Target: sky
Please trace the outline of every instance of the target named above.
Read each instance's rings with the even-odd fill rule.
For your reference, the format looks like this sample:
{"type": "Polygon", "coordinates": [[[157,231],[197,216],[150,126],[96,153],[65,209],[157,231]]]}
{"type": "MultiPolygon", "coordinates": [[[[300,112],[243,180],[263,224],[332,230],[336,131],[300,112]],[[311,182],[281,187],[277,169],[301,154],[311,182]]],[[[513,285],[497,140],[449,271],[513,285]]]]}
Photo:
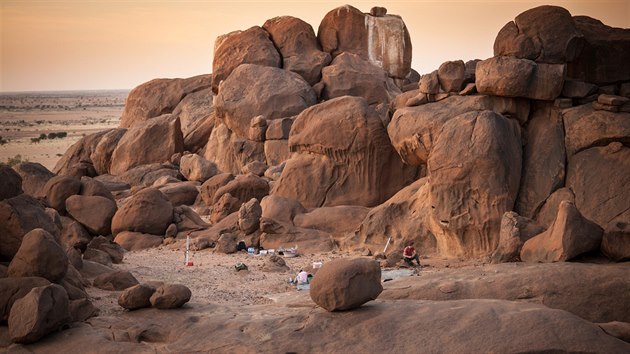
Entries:
{"type": "Polygon", "coordinates": [[[630,28],[630,0],[547,1],[497,0],[473,1],[460,0],[352,1],[282,1],[150,0],[0,0],[0,92],[100,89],[129,89],[155,78],[189,77],[212,72],[213,42],[217,36],[236,30],[243,30],[277,16],[288,15],[300,18],[313,26],[315,33],[326,12],[347,3],[366,13],[373,6],[385,6],[390,14],[401,15],[410,33],[413,47],[412,67],[421,73],[431,72],[446,60],[486,59],[492,56],[494,39],[500,28],[526,9],[545,4],[562,5],[574,15],[588,15],[614,27],[630,28]]]}

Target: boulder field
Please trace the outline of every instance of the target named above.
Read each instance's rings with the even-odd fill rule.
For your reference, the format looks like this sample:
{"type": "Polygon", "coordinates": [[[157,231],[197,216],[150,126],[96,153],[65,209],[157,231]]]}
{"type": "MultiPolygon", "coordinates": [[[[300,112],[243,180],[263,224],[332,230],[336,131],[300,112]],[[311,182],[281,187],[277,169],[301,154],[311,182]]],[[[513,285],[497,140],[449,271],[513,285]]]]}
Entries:
{"type": "MultiPolygon", "coordinates": [[[[418,352],[622,352],[629,353],[630,189],[630,29],[613,28],[587,16],[574,16],[559,6],[540,6],[521,13],[497,33],[492,58],[448,61],[423,76],[411,69],[411,38],[402,17],[376,6],[367,14],[347,4],[325,14],[316,32],[308,23],[291,16],[275,17],[258,26],[222,35],[215,40],[212,73],[184,79],[156,79],[140,85],[129,93],[119,127],[85,136],[66,151],[52,171],[32,162],[0,167],[0,348],[22,352],[193,352],[418,352]],[[126,253],[157,247],[183,247],[186,238],[196,252],[235,253],[240,242],[257,249],[296,249],[300,254],[343,253],[349,256],[325,264],[315,276],[309,294],[292,294],[271,304],[241,306],[194,302],[195,294],[183,284],[142,281],[120,266],[126,253]],[[439,271],[381,282],[381,268],[403,267],[402,248],[413,242],[421,256],[483,263],[475,269],[439,271]],[[109,293],[125,311],[116,316],[98,315],[92,292],[109,293]]],[[[276,256],[264,269],[288,273],[284,260],[276,256]]]]}

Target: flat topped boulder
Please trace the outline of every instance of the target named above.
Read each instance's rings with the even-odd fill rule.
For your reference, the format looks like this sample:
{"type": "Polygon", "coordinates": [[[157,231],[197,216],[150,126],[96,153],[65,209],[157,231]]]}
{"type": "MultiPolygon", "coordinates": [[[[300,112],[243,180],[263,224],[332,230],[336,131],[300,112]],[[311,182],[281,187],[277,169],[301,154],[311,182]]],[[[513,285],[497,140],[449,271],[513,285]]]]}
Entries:
{"type": "Polygon", "coordinates": [[[313,279],[311,283],[310,292],[311,299],[318,305],[329,311],[337,311],[350,310],[356,308],[369,301],[375,300],[382,291],[381,280],[381,270],[378,262],[370,259],[361,258],[351,259],[343,258],[326,262],[313,279]]]}
{"type": "Polygon", "coordinates": [[[318,31],[318,38],[322,46],[323,51],[330,53],[333,58],[344,52],[353,53],[377,65],[387,72],[390,77],[404,79],[411,70],[412,45],[409,33],[404,22],[400,16],[386,14],[386,10],[380,10],[372,14],[366,14],[348,4],[329,11],[320,23],[318,31]]]}

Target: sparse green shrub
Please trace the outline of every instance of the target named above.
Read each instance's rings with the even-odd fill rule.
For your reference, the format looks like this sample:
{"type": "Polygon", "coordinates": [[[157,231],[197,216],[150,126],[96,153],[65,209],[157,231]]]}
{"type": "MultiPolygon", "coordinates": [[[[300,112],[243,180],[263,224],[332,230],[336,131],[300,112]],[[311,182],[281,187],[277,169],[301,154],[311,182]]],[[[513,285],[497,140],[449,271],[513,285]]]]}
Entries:
{"type": "Polygon", "coordinates": [[[42,140],[47,139],[47,135],[45,133],[41,133],[43,134],[40,134],[39,139],[42,140]]]}
{"type": "Polygon", "coordinates": [[[39,143],[41,139],[40,137],[35,137],[37,138],[31,138],[31,143],[39,143]]]}
{"type": "Polygon", "coordinates": [[[22,156],[19,154],[18,154],[13,157],[9,157],[6,163],[9,167],[10,167],[14,166],[23,162],[28,162],[28,159],[26,159],[22,160],[22,156]]]}
{"type": "Polygon", "coordinates": [[[8,140],[7,140],[1,136],[0,137],[0,145],[4,145],[8,143],[8,140]]]}

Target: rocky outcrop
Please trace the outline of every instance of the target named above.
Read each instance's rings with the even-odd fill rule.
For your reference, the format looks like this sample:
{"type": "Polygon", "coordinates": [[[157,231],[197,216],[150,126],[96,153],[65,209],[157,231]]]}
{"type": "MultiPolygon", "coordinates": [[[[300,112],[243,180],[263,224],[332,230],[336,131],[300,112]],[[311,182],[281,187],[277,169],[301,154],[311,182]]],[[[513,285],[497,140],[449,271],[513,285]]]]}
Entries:
{"type": "Polygon", "coordinates": [[[199,192],[202,199],[206,206],[212,206],[214,203],[214,195],[218,189],[224,186],[229,182],[235,178],[233,174],[227,173],[222,173],[214,176],[205,181],[201,186],[199,192]]]}
{"type": "Polygon", "coordinates": [[[574,61],[581,52],[584,45],[583,34],[577,29],[570,12],[560,6],[540,6],[526,11],[518,15],[515,20],[508,23],[499,31],[494,43],[494,56],[511,56],[535,61],[539,63],[564,63],[574,61]]]}
{"type": "Polygon", "coordinates": [[[189,288],[181,284],[164,284],[156,289],[150,298],[150,302],[153,307],[160,309],[172,309],[181,307],[190,300],[192,294],[189,288]]]}
{"type": "Polygon", "coordinates": [[[204,182],[218,173],[217,166],[213,163],[196,154],[189,154],[182,156],[180,162],[180,172],[187,180],[192,181],[204,182]]]}
{"type": "Polygon", "coordinates": [[[526,59],[521,59],[505,56],[498,56],[479,62],[476,67],[476,88],[479,93],[507,97],[521,97],[539,100],[552,100],[561,95],[566,69],[565,64],[551,64],[539,63],[526,59]]]}
{"type": "Polygon", "coordinates": [[[11,260],[20,247],[24,235],[36,228],[42,228],[51,234],[55,237],[59,236],[60,231],[58,227],[48,215],[43,205],[34,198],[26,194],[22,194],[18,196],[0,202],[0,257],[11,260]]]}
{"type": "Polygon", "coordinates": [[[155,79],[138,86],[131,91],[127,98],[120,122],[120,128],[129,128],[142,123],[153,118],[166,114],[171,113],[186,96],[194,92],[209,88],[212,80],[212,75],[200,75],[185,79],[155,79]]]}
{"type": "Polygon", "coordinates": [[[120,175],[137,166],[153,163],[161,163],[167,161],[174,153],[183,152],[183,138],[179,118],[174,118],[170,115],[164,115],[143,123],[134,125],[123,136],[118,143],[112,154],[110,168],[109,172],[114,175],[120,175]]]}
{"type": "Polygon", "coordinates": [[[8,274],[11,277],[42,277],[52,282],[56,282],[64,278],[68,269],[68,259],[65,252],[50,233],[42,229],[34,229],[25,235],[23,239],[20,247],[9,265],[8,274]]]}
{"type": "Polygon", "coordinates": [[[48,205],[55,209],[59,212],[63,214],[66,210],[65,202],[70,196],[79,194],[81,190],[81,184],[80,179],[73,176],[66,176],[60,175],[52,178],[47,182],[44,188],[48,205]]]}
{"type": "Polygon", "coordinates": [[[181,182],[169,183],[159,188],[159,191],[163,193],[171,203],[174,207],[182,205],[190,205],[194,204],[199,194],[198,190],[199,182],[193,182],[187,181],[185,182],[181,182]]]}
{"type": "Polygon", "coordinates": [[[242,64],[253,64],[279,68],[282,64],[281,58],[273,43],[269,38],[269,34],[259,26],[255,26],[243,31],[235,31],[216,38],[214,46],[214,54],[212,68],[213,75],[212,82],[212,89],[214,93],[218,93],[220,83],[228,78],[236,67],[242,64]]]}
{"type": "Polygon", "coordinates": [[[59,160],[53,169],[52,172],[59,175],[68,175],[78,177],[86,175],[90,176],[94,176],[96,173],[92,164],[91,157],[95,150],[101,138],[107,134],[108,130],[102,131],[88,135],[82,138],[70,147],[59,160]]]}
{"type": "Polygon", "coordinates": [[[94,149],[90,155],[90,159],[97,174],[105,174],[109,173],[111,161],[113,153],[119,142],[126,132],[128,130],[124,128],[119,128],[110,130],[102,136],[94,148],[94,149]]]}
{"type": "Polygon", "coordinates": [[[22,177],[15,171],[7,165],[0,165],[0,178],[3,182],[0,188],[0,201],[11,198],[23,193],[22,186],[22,177]]]}
{"type": "Polygon", "coordinates": [[[599,146],[605,146],[614,141],[625,142],[630,142],[630,113],[617,113],[600,110],[595,110],[591,104],[586,104],[561,111],[566,133],[565,142],[567,153],[569,158],[578,153],[589,148],[599,146]]]}
{"type": "Polygon", "coordinates": [[[264,179],[249,173],[248,175],[240,175],[233,179],[223,186],[217,189],[217,190],[214,194],[214,202],[218,201],[224,194],[228,193],[240,201],[239,205],[247,202],[253,198],[260,200],[269,194],[269,183],[264,179]]]}
{"type": "Polygon", "coordinates": [[[374,206],[384,201],[415,178],[416,168],[404,166],[392,148],[384,128],[376,111],[369,107],[363,98],[344,96],[314,106],[301,113],[293,124],[289,140],[290,150],[296,154],[288,160],[280,178],[275,184],[272,194],[296,199],[306,207],[314,207],[344,205],[374,206]],[[304,187],[308,185],[309,193],[303,193],[304,187]]]}
{"type": "Polygon", "coordinates": [[[584,218],[574,204],[564,201],[560,203],[557,217],[554,222],[548,230],[532,238],[525,242],[520,254],[522,260],[526,262],[551,262],[566,261],[588,252],[598,250],[602,239],[602,229],[596,224],[584,218]]]}
{"type": "Polygon", "coordinates": [[[325,263],[322,268],[318,271],[311,284],[310,293],[311,298],[315,303],[328,311],[338,311],[351,310],[360,306],[368,301],[375,300],[382,291],[381,280],[381,271],[378,263],[368,259],[359,258],[355,259],[338,259],[325,263]]]}
{"type": "Polygon", "coordinates": [[[27,294],[19,300],[15,301],[8,319],[9,335],[12,342],[17,343],[32,343],[37,341],[48,334],[59,330],[71,320],[68,296],[64,288],[56,284],[51,284],[45,286],[34,288],[27,294]]]}
{"type": "Polygon", "coordinates": [[[130,231],[153,234],[154,235],[164,235],[167,228],[172,222],[173,218],[173,207],[169,200],[158,190],[154,188],[146,188],[133,196],[123,205],[117,211],[112,220],[112,233],[115,235],[122,231],[130,231]]]}
{"type": "Polygon", "coordinates": [[[392,79],[388,77],[386,72],[375,64],[363,59],[358,55],[346,52],[339,55],[334,59],[330,65],[322,69],[322,79],[320,83],[323,87],[321,93],[321,99],[326,100],[347,95],[361,97],[365,99],[369,105],[375,105],[381,103],[387,104],[397,96],[401,92],[392,79]]]}
{"type": "Polygon", "coordinates": [[[493,252],[491,256],[492,263],[513,262],[520,260],[520,253],[524,242],[537,235],[545,231],[545,229],[534,221],[528,218],[521,216],[514,212],[506,212],[503,216],[501,222],[499,240],[498,246],[493,252]]]}
{"type": "Polygon", "coordinates": [[[553,192],[564,185],[566,164],[566,156],[564,138],[564,128],[560,111],[547,104],[534,108],[524,133],[526,143],[523,150],[523,165],[520,189],[515,209],[520,215],[530,218],[535,217],[545,201],[553,192]]]}
{"type": "Polygon", "coordinates": [[[469,256],[488,255],[497,247],[501,218],[504,213],[512,210],[518,193],[521,171],[521,156],[520,129],[516,122],[491,111],[478,111],[463,114],[445,123],[432,149],[427,165],[430,188],[431,219],[434,224],[432,230],[437,239],[438,248],[442,254],[463,254],[469,256]],[[494,171],[490,175],[486,171],[494,171]]]}
{"type": "Polygon", "coordinates": [[[282,58],[282,67],[286,70],[292,71],[302,76],[309,85],[313,85],[317,83],[321,76],[321,69],[330,63],[331,59],[330,54],[321,51],[318,41],[311,25],[300,19],[289,16],[281,16],[266,21],[262,28],[269,33],[271,39],[278,50],[282,58]]]}
{"type": "Polygon", "coordinates": [[[6,323],[10,313],[10,311],[15,301],[23,297],[27,294],[34,288],[48,285],[50,282],[44,278],[38,277],[4,277],[0,279],[0,322],[6,323]]]}
{"type": "Polygon", "coordinates": [[[613,142],[603,147],[594,147],[583,151],[570,158],[567,170],[566,186],[575,193],[575,205],[586,219],[593,221],[603,228],[607,228],[610,222],[618,216],[625,215],[625,220],[617,220],[630,225],[630,219],[628,202],[630,195],[630,149],[619,142],[613,142]]]}
{"type": "Polygon", "coordinates": [[[626,63],[630,62],[630,28],[615,28],[605,25],[601,21],[585,16],[574,16],[573,20],[577,29],[584,37],[584,46],[579,56],[568,64],[567,73],[569,77],[596,84],[603,85],[630,80],[630,66],[626,63]]]}
{"type": "Polygon", "coordinates": [[[490,110],[503,115],[515,118],[522,123],[527,122],[530,110],[530,103],[525,99],[480,95],[473,96],[452,96],[438,102],[430,103],[415,107],[403,108],[396,110],[387,129],[389,137],[393,146],[406,164],[415,165],[426,164],[429,154],[445,123],[454,118],[469,111],[490,110]]]}
{"type": "Polygon", "coordinates": [[[381,67],[391,77],[402,80],[410,73],[412,53],[412,43],[407,29],[404,22],[400,16],[387,14],[382,12],[373,14],[365,14],[350,5],[345,5],[329,11],[321,21],[318,31],[318,38],[322,46],[323,51],[330,53],[333,58],[345,52],[355,54],[381,67]]]}
{"type": "Polygon", "coordinates": [[[242,204],[238,212],[239,212],[238,225],[240,230],[245,234],[250,234],[259,229],[259,224],[262,213],[262,209],[258,200],[253,198],[247,202],[242,204]]]}
{"type": "Polygon", "coordinates": [[[261,115],[268,120],[290,117],[298,114],[306,108],[316,103],[316,96],[309,84],[299,75],[286,70],[260,65],[244,64],[237,67],[227,79],[221,84],[219,93],[215,98],[215,107],[217,118],[225,123],[228,128],[233,132],[237,138],[245,139],[249,137],[249,129],[252,118],[261,115]]]}
{"type": "Polygon", "coordinates": [[[73,195],[66,199],[66,208],[69,214],[89,231],[92,235],[107,235],[111,234],[111,227],[112,219],[117,211],[117,207],[115,202],[105,197],[99,196],[93,196],[73,195]]]}
{"type": "Polygon", "coordinates": [[[31,162],[24,162],[12,167],[20,176],[22,180],[21,183],[21,187],[24,193],[28,194],[37,198],[41,198],[45,197],[45,192],[44,187],[48,181],[50,179],[56,175],[39,163],[31,162]]]}
{"type": "Polygon", "coordinates": [[[185,138],[198,127],[202,123],[206,120],[212,120],[211,115],[213,111],[213,98],[214,96],[210,87],[207,88],[199,90],[186,95],[179,103],[172,113],[175,116],[179,117],[181,125],[182,132],[185,138]]]}

